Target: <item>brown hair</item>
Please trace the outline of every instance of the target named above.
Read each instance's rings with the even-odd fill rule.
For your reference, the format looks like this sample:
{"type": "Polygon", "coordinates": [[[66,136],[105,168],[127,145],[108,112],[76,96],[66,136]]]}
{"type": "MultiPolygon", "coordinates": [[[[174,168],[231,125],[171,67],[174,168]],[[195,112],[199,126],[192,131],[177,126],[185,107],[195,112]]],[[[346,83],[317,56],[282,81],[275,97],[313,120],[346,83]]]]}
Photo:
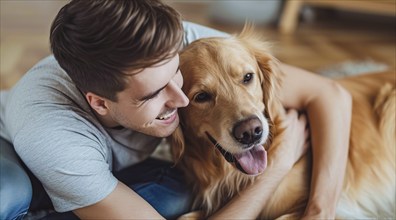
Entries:
{"type": "Polygon", "coordinates": [[[79,89],[85,93],[92,92],[113,101],[117,101],[117,93],[125,89],[126,85],[126,78],[131,71],[140,71],[145,68],[156,64],[175,55],[181,46],[183,35],[182,26],[179,13],[159,0],[73,0],[60,10],[52,24],[50,34],[51,49],[60,66],[64,69],[79,89]]]}

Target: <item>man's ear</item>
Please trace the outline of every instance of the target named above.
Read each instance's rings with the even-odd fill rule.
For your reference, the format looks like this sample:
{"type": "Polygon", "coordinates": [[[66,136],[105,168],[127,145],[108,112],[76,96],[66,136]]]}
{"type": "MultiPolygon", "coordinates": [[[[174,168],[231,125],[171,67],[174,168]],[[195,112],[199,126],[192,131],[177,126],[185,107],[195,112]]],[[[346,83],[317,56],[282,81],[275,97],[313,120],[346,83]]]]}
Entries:
{"type": "Polygon", "coordinates": [[[102,97],[91,92],[87,92],[85,95],[87,101],[91,107],[91,108],[95,110],[95,112],[102,116],[107,115],[109,111],[108,106],[108,100],[102,97]]]}

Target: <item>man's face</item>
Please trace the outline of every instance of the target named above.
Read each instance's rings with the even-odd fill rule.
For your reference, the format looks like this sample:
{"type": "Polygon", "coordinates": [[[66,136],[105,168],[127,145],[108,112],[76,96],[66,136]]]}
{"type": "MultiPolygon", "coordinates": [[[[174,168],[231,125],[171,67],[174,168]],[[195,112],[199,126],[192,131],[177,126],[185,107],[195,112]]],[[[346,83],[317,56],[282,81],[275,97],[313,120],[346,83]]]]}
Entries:
{"type": "Polygon", "coordinates": [[[175,130],[179,123],[179,119],[177,111],[178,108],[187,106],[189,101],[181,89],[183,83],[183,79],[179,67],[179,55],[174,56],[174,57],[164,61],[157,65],[145,69],[138,73],[128,77],[127,89],[117,94],[118,102],[108,102],[109,113],[112,119],[116,124],[150,135],[160,137],[165,137],[170,135],[175,130]]]}

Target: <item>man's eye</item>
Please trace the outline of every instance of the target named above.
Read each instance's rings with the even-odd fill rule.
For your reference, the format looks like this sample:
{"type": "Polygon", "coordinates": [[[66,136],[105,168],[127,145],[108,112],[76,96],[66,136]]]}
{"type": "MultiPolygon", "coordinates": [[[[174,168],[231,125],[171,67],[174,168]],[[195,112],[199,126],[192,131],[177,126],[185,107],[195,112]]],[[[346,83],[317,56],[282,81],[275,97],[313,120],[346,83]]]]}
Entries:
{"type": "Polygon", "coordinates": [[[245,83],[245,84],[249,82],[253,79],[253,75],[255,74],[251,73],[248,73],[246,74],[245,74],[243,79],[243,83],[245,83]]]}
{"type": "Polygon", "coordinates": [[[205,92],[199,92],[201,93],[197,93],[194,97],[194,101],[200,103],[206,102],[211,100],[212,96],[209,93],[205,92]]]}
{"type": "Polygon", "coordinates": [[[160,93],[161,92],[158,92],[150,96],[145,98],[146,101],[156,98],[160,93]]]}

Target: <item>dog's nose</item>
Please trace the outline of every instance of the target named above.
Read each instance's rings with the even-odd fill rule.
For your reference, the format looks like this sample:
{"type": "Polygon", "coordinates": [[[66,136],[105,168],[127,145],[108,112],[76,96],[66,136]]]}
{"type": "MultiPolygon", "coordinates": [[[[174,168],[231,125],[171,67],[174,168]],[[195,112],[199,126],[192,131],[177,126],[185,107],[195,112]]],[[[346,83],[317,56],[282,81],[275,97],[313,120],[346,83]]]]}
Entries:
{"type": "Polygon", "coordinates": [[[261,121],[256,117],[254,118],[250,118],[239,122],[234,126],[233,130],[233,134],[236,140],[241,143],[244,144],[251,144],[257,141],[261,138],[263,131],[263,129],[261,121]]]}

